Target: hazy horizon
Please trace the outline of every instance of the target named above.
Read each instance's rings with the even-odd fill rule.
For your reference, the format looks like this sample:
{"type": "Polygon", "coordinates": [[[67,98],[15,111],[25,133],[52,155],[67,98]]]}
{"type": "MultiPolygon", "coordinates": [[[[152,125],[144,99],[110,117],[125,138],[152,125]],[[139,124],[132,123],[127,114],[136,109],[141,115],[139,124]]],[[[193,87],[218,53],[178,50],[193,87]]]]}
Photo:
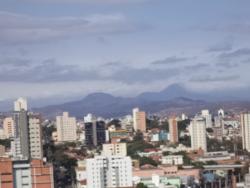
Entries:
{"type": "Polygon", "coordinates": [[[59,98],[69,100],[75,97],[82,96],[95,92],[103,92],[118,96],[134,96],[147,91],[159,91],[164,89],[168,86],[177,83],[182,85],[191,90],[198,91],[224,90],[249,88],[250,48],[249,42],[250,22],[249,1],[239,1],[227,0],[217,1],[213,0],[205,2],[197,1],[185,1],[177,0],[173,1],[159,0],[108,0],[104,2],[100,0],[26,0],[22,1],[12,0],[10,1],[0,1],[0,64],[1,68],[0,85],[2,89],[0,95],[1,100],[10,99],[23,96],[34,99],[59,98]]]}

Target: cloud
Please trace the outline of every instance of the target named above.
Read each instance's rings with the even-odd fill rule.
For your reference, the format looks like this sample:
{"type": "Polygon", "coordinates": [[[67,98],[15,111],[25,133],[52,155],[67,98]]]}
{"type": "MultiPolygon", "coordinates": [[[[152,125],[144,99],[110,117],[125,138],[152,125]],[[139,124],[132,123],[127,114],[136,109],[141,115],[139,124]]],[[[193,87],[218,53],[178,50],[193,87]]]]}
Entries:
{"type": "Polygon", "coordinates": [[[224,68],[235,68],[239,66],[239,64],[238,63],[230,62],[219,62],[215,64],[218,66],[224,68]]]}
{"type": "Polygon", "coordinates": [[[203,27],[201,26],[196,27],[197,29],[205,31],[220,32],[227,33],[231,33],[239,35],[245,34],[243,35],[248,35],[250,31],[250,23],[231,23],[233,24],[221,25],[212,25],[203,27]]]}
{"type": "Polygon", "coordinates": [[[151,64],[156,65],[160,65],[173,64],[189,60],[191,58],[182,57],[170,56],[172,57],[168,57],[162,60],[158,60],[151,63],[151,64]]]}
{"type": "Polygon", "coordinates": [[[76,65],[67,65],[58,63],[55,59],[47,59],[40,62],[35,62],[32,60],[28,60],[19,58],[15,58],[15,61],[7,61],[3,64],[0,63],[0,82],[10,82],[37,83],[65,82],[92,81],[119,81],[125,83],[142,83],[171,78],[179,74],[179,69],[161,69],[139,68],[135,68],[126,66],[119,62],[110,62],[103,66],[84,69],[76,65]]]}
{"type": "Polygon", "coordinates": [[[214,76],[207,75],[203,76],[197,76],[190,79],[191,82],[221,82],[234,81],[239,79],[240,77],[239,75],[235,75],[223,76],[214,76]]]}
{"type": "Polygon", "coordinates": [[[31,64],[31,60],[30,59],[20,58],[12,57],[9,57],[5,58],[1,58],[0,61],[0,67],[10,67],[8,66],[15,67],[22,67],[29,66],[31,64]]]}
{"type": "Polygon", "coordinates": [[[218,56],[220,58],[238,58],[244,56],[249,56],[250,54],[250,49],[248,48],[242,48],[231,52],[227,52],[223,53],[218,56]]]}
{"type": "Polygon", "coordinates": [[[189,65],[184,67],[184,69],[191,70],[195,71],[205,69],[203,68],[207,68],[211,65],[207,63],[197,63],[199,64],[189,65]]]}
{"type": "Polygon", "coordinates": [[[72,3],[70,4],[75,3],[92,4],[121,4],[134,3],[138,3],[147,2],[151,0],[23,0],[27,2],[40,3],[72,3]]]}
{"type": "Polygon", "coordinates": [[[217,52],[228,51],[232,50],[232,44],[227,42],[225,43],[220,43],[210,47],[210,48],[207,49],[207,52],[217,52]]]}
{"type": "Polygon", "coordinates": [[[181,73],[180,69],[176,68],[163,69],[159,69],[141,68],[124,67],[119,70],[115,72],[115,73],[108,77],[109,78],[113,80],[119,80],[125,83],[149,83],[158,80],[165,80],[176,77],[177,76],[181,73]]]}
{"type": "Polygon", "coordinates": [[[107,15],[101,14],[97,14],[84,17],[59,17],[55,18],[41,17],[33,17],[28,15],[18,14],[13,13],[9,12],[0,11],[0,43],[5,43],[9,44],[36,42],[49,41],[57,39],[73,38],[79,36],[94,35],[117,34],[133,32],[147,28],[147,26],[143,24],[133,22],[127,19],[124,15],[120,14],[111,14],[107,15]]]}

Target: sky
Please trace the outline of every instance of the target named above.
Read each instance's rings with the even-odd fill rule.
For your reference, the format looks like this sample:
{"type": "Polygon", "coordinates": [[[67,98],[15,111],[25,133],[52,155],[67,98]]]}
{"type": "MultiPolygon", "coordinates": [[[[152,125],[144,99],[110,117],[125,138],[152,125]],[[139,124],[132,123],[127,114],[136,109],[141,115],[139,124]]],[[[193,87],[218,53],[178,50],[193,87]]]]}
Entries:
{"type": "Polygon", "coordinates": [[[81,97],[94,92],[103,92],[112,94],[116,96],[135,96],[146,91],[159,91],[173,84],[178,83],[189,89],[205,92],[212,90],[224,90],[232,88],[245,88],[250,86],[250,19],[250,0],[212,0],[206,1],[194,0],[61,0],[0,0],[0,101],[21,96],[37,99],[56,98],[68,98],[81,97]]]}

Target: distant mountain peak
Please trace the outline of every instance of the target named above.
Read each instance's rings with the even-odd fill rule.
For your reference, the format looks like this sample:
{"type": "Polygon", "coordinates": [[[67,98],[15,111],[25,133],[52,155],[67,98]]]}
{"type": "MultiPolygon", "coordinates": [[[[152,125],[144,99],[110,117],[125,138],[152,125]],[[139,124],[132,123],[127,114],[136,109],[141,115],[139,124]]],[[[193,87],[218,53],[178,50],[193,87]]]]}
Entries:
{"type": "Polygon", "coordinates": [[[103,100],[107,99],[111,99],[115,98],[113,95],[101,92],[95,92],[97,93],[92,93],[88,95],[83,99],[85,100],[89,100],[98,99],[100,100],[105,99],[103,100]]]}

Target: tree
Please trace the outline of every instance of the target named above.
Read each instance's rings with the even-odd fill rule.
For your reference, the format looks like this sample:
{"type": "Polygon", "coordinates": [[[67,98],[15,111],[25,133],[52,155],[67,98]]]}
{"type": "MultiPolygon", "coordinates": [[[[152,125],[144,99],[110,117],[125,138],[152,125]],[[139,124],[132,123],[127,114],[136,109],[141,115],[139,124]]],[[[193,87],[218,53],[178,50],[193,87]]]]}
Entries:
{"type": "Polygon", "coordinates": [[[0,145],[2,145],[6,147],[6,148],[10,148],[10,143],[12,142],[8,139],[0,139],[0,145]]]}
{"type": "Polygon", "coordinates": [[[148,164],[155,166],[158,166],[158,163],[154,160],[152,158],[146,157],[139,157],[140,166],[142,166],[148,164]]]}
{"type": "Polygon", "coordinates": [[[186,135],[183,136],[185,137],[180,137],[179,139],[179,143],[180,143],[188,147],[191,147],[191,137],[186,135]]]}
{"type": "Polygon", "coordinates": [[[211,160],[212,161],[208,161],[207,160],[206,165],[215,165],[219,164],[215,161],[211,160]]]}
{"type": "Polygon", "coordinates": [[[162,129],[167,131],[168,133],[169,131],[169,125],[168,121],[163,121],[161,124],[162,129]]]}
{"type": "Polygon", "coordinates": [[[114,119],[110,121],[110,123],[109,121],[107,125],[108,127],[112,125],[115,125],[116,128],[121,128],[121,121],[117,119],[114,119]]]}
{"type": "Polygon", "coordinates": [[[147,186],[142,183],[138,183],[136,186],[136,188],[149,188],[147,186]]]}
{"type": "Polygon", "coordinates": [[[146,126],[148,130],[155,128],[159,128],[159,118],[155,116],[151,119],[146,119],[146,126]]]}
{"type": "Polygon", "coordinates": [[[179,134],[181,131],[185,131],[187,127],[190,123],[190,120],[188,119],[186,120],[178,121],[178,126],[179,134]]]}

